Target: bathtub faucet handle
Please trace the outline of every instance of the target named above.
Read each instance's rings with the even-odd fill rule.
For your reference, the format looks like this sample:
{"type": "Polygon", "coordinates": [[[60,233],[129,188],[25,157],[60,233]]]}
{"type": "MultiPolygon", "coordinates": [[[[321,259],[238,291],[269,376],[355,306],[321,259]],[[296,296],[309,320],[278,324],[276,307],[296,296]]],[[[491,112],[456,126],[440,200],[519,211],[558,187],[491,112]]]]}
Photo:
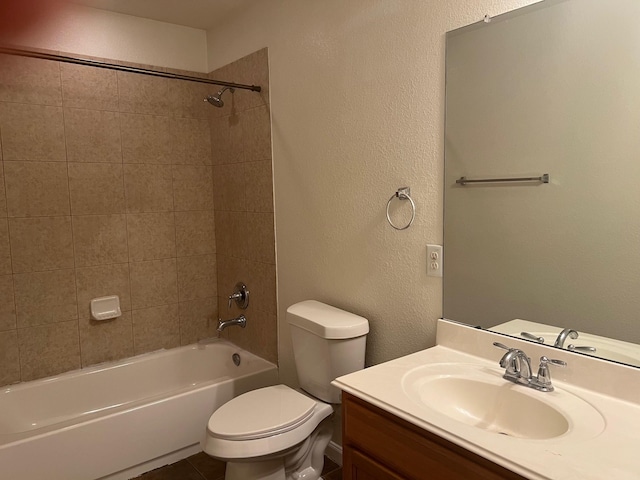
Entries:
{"type": "Polygon", "coordinates": [[[249,306],[249,292],[246,286],[243,282],[238,282],[235,287],[235,291],[228,297],[228,308],[232,308],[231,307],[234,300],[240,309],[245,309],[249,306]]]}

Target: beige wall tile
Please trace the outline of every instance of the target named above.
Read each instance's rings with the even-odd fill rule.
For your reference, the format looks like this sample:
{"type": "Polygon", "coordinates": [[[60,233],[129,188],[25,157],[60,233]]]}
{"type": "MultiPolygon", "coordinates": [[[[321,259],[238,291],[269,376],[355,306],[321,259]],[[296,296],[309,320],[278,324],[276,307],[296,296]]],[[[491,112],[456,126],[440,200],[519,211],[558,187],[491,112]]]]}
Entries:
{"type": "Polygon", "coordinates": [[[217,282],[216,259],[215,255],[202,255],[204,256],[183,257],[177,258],[178,293],[180,301],[194,300],[201,298],[209,298],[217,296],[217,282]]]}
{"type": "Polygon", "coordinates": [[[215,227],[214,212],[210,210],[206,211],[195,211],[175,212],[176,242],[176,250],[177,256],[187,256],[208,254],[215,253],[215,227]]]}
{"type": "Polygon", "coordinates": [[[129,263],[120,264],[104,265],[89,267],[76,268],[76,277],[79,317],[81,320],[90,318],[90,303],[92,299],[106,296],[117,295],[120,301],[120,307],[123,312],[131,310],[131,300],[129,272],[129,263]]]}
{"type": "Polygon", "coordinates": [[[217,337],[218,309],[217,298],[206,298],[184,302],[180,302],[179,307],[180,331],[182,345],[191,344],[203,339],[213,337],[217,337]]]}
{"type": "Polygon", "coordinates": [[[214,85],[185,81],[180,82],[183,93],[182,102],[182,116],[193,118],[208,119],[210,115],[210,110],[215,107],[204,101],[207,95],[215,93],[219,87],[214,85]]]}
{"type": "Polygon", "coordinates": [[[261,106],[241,113],[242,130],[242,136],[243,140],[245,161],[255,161],[269,159],[271,158],[271,133],[270,112],[268,106],[261,106]]]}
{"type": "Polygon", "coordinates": [[[0,103],[0,129],[4,161],[66,161],[66,156],[62,107],[33,105],[0,103]]]}
{"type": "Polygon", "coordinates": [[[269,82],[268,53],[266,47],[260,50],[238,60],[237,62],[238,77],[237,81],[242,83],[261,86],[261,92],[239,91],[237,97],[237,103],[238,109],[242,111],[269,103],[269,82]]]}
{"type": "Polygon", "coordinates": [[[233,327],[228,329],[230,341],[251,352],[265,359],[273,362],[277,362],[277,325],[276,316],[260,312],[255,312],[250,316],[247,315],[247,327],[243,329],[233,327]]]}
{"type": "Polygon", "coordinates": [[[78,320],[73,321],[44,325],[22,329],[18,329],[18,335],[22,380],[27,381],[49,376],[76,369],[81,367],[79,343],[78,320]]]}
{"type": "Polygon", "coordinates": [[[119,164],[82,163],[68,163],[69,188],[71,201],[71,211],[73,215],[94,214],[125,213],[124,179],[123,166],[119,164]]]}
{"type": "Polygon", "coordinates": [[[9,235],[8,220],[5,218],[0,218],[0,275],[9,274],[13,272],[11,258],[11,253],[9,235]]]}
{"type": "Polygon", "coordinates": [[[12,275],[2,275],[0,278],[0,331],[15,330],[17,325],[16,320],[16,310],[12,275]]]}
{"type": "Polygon", "coordinates": [[[159,306],[133,311],[134,351],[138,354],[153,351],[164,348],[172,348],[180,345],[180,331],[179,310],[177,304],[159,306]]]}
{"type": "Polygon", "coordinates": [[[0,55],[0,101],[7,102],[61,106],[62,104],[60,73],[58,62],[29,58],[5,55],[0,55]]]}
{"type": "Polygon", "coordinates": [[[244,151],[242,135],[242,130],[243,126],[238,115],[233,115],[214,118],[210,120],[210,128],[211,148],[212,162],[214,165],[239,163],[244,161],[244,151]]]}
{"type": "MultiPolygon", "coordinates": [[[[227,300],[229,295],[235,291],[235,286],[238,282],[242,282],[246,285],[250,292],[251,298],[254,287],[254,282],[251,277],[251,273],[250,266],[251,262],[245,259],[225,255],[217,254],[217,286],[220,297],[224,300],[220,305],[220,312],[227,312],[227,308],[228,304],[227,300]]],[[[250,298],[250,308],[254,305],[254,301],[250,298]]]]}
{"type": "Polygon", "coordinates": [[[0,217],[6,217],[7,215],[6,192],[5,188],[4,169],[4,164],[2,161],[2,149],[0,143],[0,217]]]}
{"type": "Polygon", "coordinates": [[[14,274],[15,297],[18,328],[22,328],[77,319],[78,315],[75,276],[75,271],[71,269],[19,274],[14,274]]]}
{"type": "Polygon", "coordinates": [[[154,212],[165,211],[172,211],[174,207],[172,167],[169,165],[145,165],[137,164],[135,165],[124,165],[125,185],[125,193],[127,212],[132,213],[154,212]]]}
{"type": "Polygon", "coordinates": [[[127,214],[127,221],[128,240],[129,250],[129,257],[130,261],[137,262],[147,260],[167,258],[176,256],[176,230],[173,212],[159,213],[127,214]]]}
{"type": "MultiPolygon", "coordinates": [[[[212,118],[229,115],[233,112],[238,110],[236,100],[235,94],[226,89],[223,95],[224,106],[220,108],[211,106],[213,107],[209,111],[209,117],[212,118]]],[[[210,73],[209,74],[209,79],[216,80],[227,81],[238,78],[238,73],[235,62],[233,62],[222,67],[210,73]]],[[[219,91],[222,87],[212,85],[212,91],[209,92],[213,94],[219,91]]]]}
{"type": "Polygon", "coordinates": [[[120,114],[122,139],[123,163],[166,164],[171,164],[173,156],[171,127],[169,117],[133,114],[120,114]]]}
{"type": "Polygon", "coordinates": [[[60,63],[64,106],[67,107],[114,111],[118,111],[118,85],[115,71],[86,66],[60,63]]]}
{"type": "Polygon", "coordinates": [[[247,226],[251,234],[247,237],[248,247],[248,258],[256,261],[275,264],[275,244],[274,221],[274,217],[272,213],[247,213],[247,226]]]}
{"type": "Polygon", "coordinates": [[[6,385],[19,382],[21,380],[20,369],[19,348],[17,332],[15,329],[10,331],[0,332],[0,385],[6,385]]]}
{"type": "Polygon", "coordinates": [[[133,309],[138,309],[147,307],[174,303],[178,302],[177,276],[176,263],[176,259],[166,259],[132,263],[130,265],[130,271],[132,302],[133,309]]]}
{"type": "Polygon", "coordinates": [[[245,204],[248,211],[253,212],[274,212],[273,192],[272,163],[270,159],[265,161],[253,162],[243,164],[246,193],[245,194],[245,204]]]}
{"type": "Polygon", "coordinates": [[[248,180],[245,173],[246,169],[246,164],[225,164],[213,166],[213,194],[215,210],[236,211],[240,210],[245,211],[247,207],[245,200],[245,185],[248,180]]]}
{"type": "Polygon", "coordinates": [[[73,268],[74,264],[71,222],[71,216],[59,217],[15,218],[9,219],[9,227],[13,272],[18,273],[59,269],[73,268]]]}
{"type": "Polygon", "coordinates": [[[162,115],[170,115],[174,106],[170,103],[171,99],[168,95],[168,79],[124,72],[117,72],[119,96],[119,110],[123,112],[162,115]]]}
{"type": "Polygon", "coordinates": [[[119,113],[115,112],[65,108],[64,113],[65,130],[67,150],[67,158],[69,162],[116,163],[122,163],[122,156],[119,113]]]}
{"type": "Polygon", "coordinates": [[[70,215],[69,196],[69,187],[67,175],[67,164],[59,162],[5,162],[4,166],[8,215],[12,217],[47,216],[70,215]]]}
{"type": "Polygon", "coordinates": [[[250,291],[252,295],[251,301],[251,305],[260,311],[272,314],[277,314],[276,275],[276,265],[252,261],[248,263],[249,272],[246,280],[251,288],[250,291]]]}
{"type": "Polygon", "coordinates": [[[128,262],[128,254],[125,215],[87,215],[87,216],[73,216],[73,236],[76,267],[128,262]]]}
{"type": "Polygon", "coordinates": [[[220,254],[245,258],[249,258],[248,248],[248,239],[249,235],[253,236],[255,235],[249,228],[247,221],[247,212],[236,212],[216,211],[215,216],[215,229],[218,233],[216,236],[216,252],[220,254]]]}
{"type": "Polygon", "coordinates": [[[113,320],[101,321],[97,321],[88,319],[81,319],[79,323],[80,346],[82,366],[84,367],[107,361],[113,361],[132,356],[134,355],[133,342],[133,331],[132,316],[131,312],[124,312],[122,316],[113,320]]]}
{"type": "Polygon", "coordinates": [[[201,210],[213,209],[213,192],[212,167],[206,166],[178,165],[173,165],[173,179],[174,203],[176,211],[201,210]]]}
{"type": "Polygon", "coordinates": [[[171,129],[173,153],[173,164],[182,164],[209,165],[212,163],[211,156],[211,145],[210,132],[208,120],[204,119],[180,118],[173,118],[171,121],[171,129]]]}

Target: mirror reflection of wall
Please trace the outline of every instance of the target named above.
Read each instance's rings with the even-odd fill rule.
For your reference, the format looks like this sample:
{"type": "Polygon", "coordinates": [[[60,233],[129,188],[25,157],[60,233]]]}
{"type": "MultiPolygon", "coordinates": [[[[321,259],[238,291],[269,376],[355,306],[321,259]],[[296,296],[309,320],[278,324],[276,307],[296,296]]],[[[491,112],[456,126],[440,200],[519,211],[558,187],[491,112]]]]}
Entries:
{"type": "Polygon", "coordinates": [[[488,328],[517,318],[540,323],[635,343],[640,343],[640,82],[640,3],[636,0],[549,0],[494,19],[451,32],[447,36],[445,183],[445,232],[444,317],[488,328]],[[454,182],[459,178],[535,176],[550,173],[550,184],[487,184],[460,186],[454,182]]]}

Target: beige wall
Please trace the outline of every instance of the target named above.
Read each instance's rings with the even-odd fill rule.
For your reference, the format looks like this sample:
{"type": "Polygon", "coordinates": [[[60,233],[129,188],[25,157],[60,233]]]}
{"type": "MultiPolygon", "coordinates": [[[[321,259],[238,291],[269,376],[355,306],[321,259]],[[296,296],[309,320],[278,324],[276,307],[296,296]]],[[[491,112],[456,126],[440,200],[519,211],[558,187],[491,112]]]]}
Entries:
{"type": "Polygon", "coordinates": [[[64,8],[39,28],[28,31],[20,38],[14,40],[17,44],[32,47],[76,53],[115,60],[140,63],[207,73],[206,32],[203,30],[111,12],[70,3],[66,3],[64,8]]]}
{"type": "MultiPolygon", "coordinates": [[[[266,305],[247,312],[253,328],[233,338],[263,357],[276,361],[276,346],[275,329],[275,270],[268,107],[259,95],[240,96],[224,117],[202,99],[218,87],[33,59],[2,56],[0,63],[0,130],[2,170],[0,205],[0,384],[29,380],[161,348],[170,348],[215,335],[218,304],[218,278],[226,290],[240,278],[252,287],[253,301],[266,305]],[[235,218],[235,204],[230,203],[227,168],[241,167],[243,197],[238,201],[247,229],[241,238],[250,238],[238,259],[234,254],[237,240],[227,218],[235,218]],[[120,296],[123,315],[114,321],[98,322],[90,320],[89,299],[114,293],[120,296]],[[246,133],[238,136],[240,156],[219,147],[220,121],[245,126],[246,133]],[[211,134],[217,139],[212,156],[211,134]],[[214,199],[220,217],[214,218],[214,199]],[[216,244],[222,259],[216,259],[216,244]]],[[[268,85],[266,50],[239,61],[245,69],[244,75],[268,85]]]]}
{"type": "Polygon", "coordinates": [[[213,68],[262,47],[269,47],[278,276],[279,350],[282,381],[296,384],[285,312],[289,305],[312,297],[367,317],[371,323],[366,363],[373,364],[433,345],[435,338],[435,321],[441,314],[441,279],[426,276],[426,244],[442,242],[442,197],[444,81],[444,32],[531,2],[526,0],[438,1],[351,1],[301,2],[292,0],[262,1],[208,32],[209,67],[213,68]],[[397,187],[409,185],[417,205],[416,223],[409,229],[398,233],[385,222],[385,204],[397,187]]]}

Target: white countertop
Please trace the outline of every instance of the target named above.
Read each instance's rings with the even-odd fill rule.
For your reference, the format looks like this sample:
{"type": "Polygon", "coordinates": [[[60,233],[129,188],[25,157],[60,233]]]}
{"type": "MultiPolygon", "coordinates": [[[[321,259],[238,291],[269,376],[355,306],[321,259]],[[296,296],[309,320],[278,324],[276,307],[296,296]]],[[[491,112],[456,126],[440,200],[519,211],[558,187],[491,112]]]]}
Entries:
{"type": "MultiPolygon", "coordinates": [[[[567,434],[550,439],[536,440],[510,437],[496,434],[459,422],[436,412],[412,399],[403,392],[403,379],[407,373],[425,365],[453,363],[478,365],[493,369],[499,369],[497,362],[504,352],[496,350],[494,361],[440,345],[338,378],[333,384],[344,390],[411,423],[461,446],[527,478],[535,480],[604,480],[640,480],[640,404],[633,401],[623,400],[564,382],[553,380],[559,394],[568,394],[577,396],[591,405],[601,414],[604,420],[603,428],[594,429],[592,433],[578,438],[571,436],[572,426],[567,434]]],[[[557,393],[538,392],[512,383],[512,388],[531,391],[533,395],[553,395],[557,393]]],[[[576,422],[580,422],[580,418],[571,418],[576,422]]]]}

